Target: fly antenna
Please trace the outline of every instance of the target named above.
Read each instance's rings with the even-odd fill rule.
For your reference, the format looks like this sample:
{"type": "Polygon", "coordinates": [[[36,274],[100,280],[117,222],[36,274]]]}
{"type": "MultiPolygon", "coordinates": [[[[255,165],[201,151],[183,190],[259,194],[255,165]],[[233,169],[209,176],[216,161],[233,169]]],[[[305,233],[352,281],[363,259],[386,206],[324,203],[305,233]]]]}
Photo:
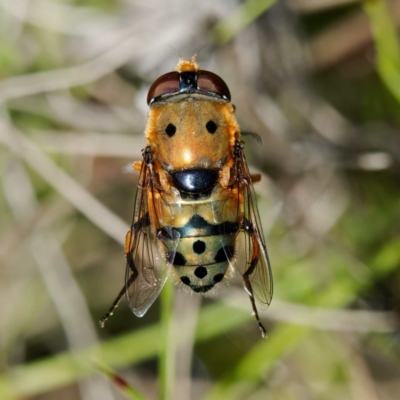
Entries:
{"type": "Polygon", "coordinates": [[[184,58],[183,57],[180,52],[171,45],[168,46],[177,53],[180,59],[184,58]]]}
{"type": "Polygon", "coordinates": [[[206,44],[204,45],[196,52],[192,58],[196,59],[197,55],[206,47],[210,44],[206,44]]]}

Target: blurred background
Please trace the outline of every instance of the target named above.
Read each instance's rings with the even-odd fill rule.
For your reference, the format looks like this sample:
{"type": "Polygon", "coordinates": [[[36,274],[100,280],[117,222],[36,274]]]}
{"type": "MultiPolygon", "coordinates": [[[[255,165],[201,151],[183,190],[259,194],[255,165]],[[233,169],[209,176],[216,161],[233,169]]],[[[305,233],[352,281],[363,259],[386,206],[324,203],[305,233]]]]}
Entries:
{"type": "Polygon", "coordinates": [[[0,256],[0,399],[135,399],[331,399],[394,400],[400,391],[400,52],[397,29],[400,23],[400,1],[309,0],[185,1],[82,0],[0,0],[0,256]],[[246,151],[251,170],[262,173],[263,179],[255,188],[274,275],[275,293],[270,308],[260,313],[270,338],[262,341],[246,293],[235,280],[225,285],[216,296],[193,296],[171,286],[141,320],[133,316],[124,300],[102,331],[98,324],[123,285],[125,269],[123,243],[131,218],[138,175],[131,173],[131,162],[140,159],[147,113],[146,94],[151,83],[159,76],[174,69],[180,53],[187,59],[197,52],[201,68],[215,72],[227,82],[242,130],[259,133],[263,145],[246,136],[246,151]],[[99,371],[110,367],[131,386],[118,385],[99,371]]]}

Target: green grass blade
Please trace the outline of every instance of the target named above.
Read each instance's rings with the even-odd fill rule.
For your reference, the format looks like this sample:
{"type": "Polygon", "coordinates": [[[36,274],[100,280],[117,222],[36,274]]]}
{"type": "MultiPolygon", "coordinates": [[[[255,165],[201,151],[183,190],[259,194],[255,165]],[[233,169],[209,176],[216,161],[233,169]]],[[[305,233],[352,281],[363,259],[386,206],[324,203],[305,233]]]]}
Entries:
{"type": "MultiPolygon", "coordinates": [[[[281,324],[276,327],[267,340],[259,341],[234,369],[230,371],[218,382],[214,386],[206,396],[205,400],[217,400],[226,399],[233,400],[238,398],[235,394],[240,392],[236,387],[244,382],[258,382],[268,373],[278,360],[295,350],[303,340],[313,329],[312,327],[281,324]]],[[[360,282],[348,275],[344,276],[325,290],[316,295],[314,300],[316,307],[339,308],[344,307],[348,304],[361,292],[367,290],[377,277],[383,277],[396,269],[400,262],[400,236],[383,245],[372,260],[369,266],[372,272],[369,280],[360,282]]]]}
{"type": "Polygon", "coordinates": [[[205,400],[217,400],[226,399],[233,400],[237,398],[239,392],[236,387],[244,382],[259,381],[270,370],[277,361],[294,350],[300,341],[304,339],[311,328],[291,325],[279,325],[267,339],[259,341],[253,348],[243,359],[235,369],[214,385],[210,392],[206,395],[205,400]]]}
{"type": "Polygon", "coordinates": [[[236,35],[251,23],[276,2],[276,0],[248,0],[236,9],[224,19],[217,23],[211,33],[213,39],[216,44],[222,45],[228,42],[236,35]]]}
{"type": "Polygon", "coordinates": [[[377,54],[377,69],[380,77],[388,89],[400,104],[400,50],[396,27],[390,15],[386,0],[364,0],[364,9],[369,18],[377,54]]]}
{"type": "Polygon", "coordinates": [[[46,392],[72,383],[84,378],[99,373],[93,364],[98,360],[104,364],[117,368],[127,367],[132,362],[140,362],[154,357],[159,351],[159,344],[160,330],[159,325],[149,327],[103,342],[98,345],[83,349],[74,353],[66,352],[34,362],[12,368],[9,373],[0,376],[0,399],[12,399],[8,394],[13,393],[16,397],[29,396],[46,392]]]}
{"type": "MultiPolygon", "coordinates": [[[[73,354],[66,352],[27,364],[14,367],[8,373],[0,375],[0,400],[11,400],[23,396],[30,396],[46,392],[72,383],[84,378],[98,373],[93,364],[93,360],[99,360],[104,364],[108,365],[115,369],[122,368],[156,357],[160,352],[161,347],[160,340],[162,332],[159,324],[157,324],[104,341],[98,345],[84,349],[73,354]]],[[[222,303],[215,303],[204,308],[200,311],[198,329],[196,335],[196,342],[202,342],[232,330],[252,320],[250,313],[227,306],[222,303]]]]}
{"type": "Polygon", "coordinates": [[[173,284],[168,279],[161,294],[161,324],[162,328],[161,347],[162,345],[159,362],[159,383],[160,381],[159,396],[159,400],[169,400],[173,399],[175,376],[175,365],[176,349],[173,326],[174,292],[173,284]]]}
{"type": "Polygon", "coordinates": [[[100,371],[104,374],[124,393],[129,399],[136,400],[148,400],[141,392],[132,386],[127,383],[123,378],[118,375],[110,368],[98,362],[96,364],[100,371]]]}
{"type": "MultiPolygon", "coordinates": [[[[7,374],[0,375],[0,399],[9,400],[24,396],[31,396],[46,392],[98,373],[93,364],[93,360],[97,360],[116,369],[126,367],[155,357],[160,354],[161,345],[160,340],[162,332],[159,324],[131,332],[103,342],[97,346],[87,348],[73,354],[66,352],[48,358],[12,368],[7,374]]],[[[283,325],[273,331],[268,339],[259,343],[249,355],[238,366],[234,373],[241,375],[247,369],[256,375],[261,371],[265,371],[301,341],[308,328],[297,327],[283,325]]],[[[202,342],[230,331],[252,320],[250,313],[219,303],[215,303],[209,306],[204,307],[200,313],[196,337],[196,342],[202,342]]],[[[331,307],[345,306],[359,292],[368,288],[368,282],[359,283],[350,279],[341,279],[315,300],[315,304],[331,307]]],[[[398,237],[384,245],[371,261],[370,268],[374,276],[383,277],[395,269],[400,264],[400,238],[398,237]]],[[[223,379],[216,390],[220,390],[227,381],[223,379]]]]}

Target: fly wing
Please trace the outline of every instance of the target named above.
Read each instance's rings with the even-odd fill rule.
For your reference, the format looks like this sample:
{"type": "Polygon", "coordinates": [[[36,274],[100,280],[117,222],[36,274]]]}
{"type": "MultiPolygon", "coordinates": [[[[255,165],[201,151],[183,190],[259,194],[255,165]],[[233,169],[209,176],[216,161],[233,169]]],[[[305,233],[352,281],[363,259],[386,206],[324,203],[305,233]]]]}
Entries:
{"type": "Polygon", "coordinates": [[[156,202],[160,202],[161,196],[153,181],[151,169],[143,159],[136,196],[132,229],[128,232],[126,246],[126,256],[127,260],[125,280],[126,286],[126,293],[130,308],[136,316],[142,317],[157,298],[165,283],[167,276],[168,263],[173,261],[179,237],[165,234],[166,229],[160,238],[159,227],[163,225],[158,215],[156,202]]]}
{"type": "Polygon", "coordinates": [[[257,205],[256,201],[256,197],[244,153],[241,151],[236,162],[238,176],[235,184],[236,188],[232,192],[237,194],[238,201],[237,212],[237,219],[239,222],[239,229],[236,240],[236,247],[235,256],[232,260],[232,263],[242,276],[248,274],[252,289],[255,296],[263,309],[267,308],[271,301],[273,293],[273,282],[271,268],[269,260],[257,205]]]}

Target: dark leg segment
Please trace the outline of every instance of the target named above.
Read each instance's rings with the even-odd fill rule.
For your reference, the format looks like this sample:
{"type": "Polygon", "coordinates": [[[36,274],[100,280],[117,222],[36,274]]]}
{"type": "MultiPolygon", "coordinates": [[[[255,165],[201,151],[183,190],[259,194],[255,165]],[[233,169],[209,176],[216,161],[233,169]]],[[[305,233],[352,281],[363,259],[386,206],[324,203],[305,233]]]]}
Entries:
{"type": "Polygon", "coordinates": [[[127,261],[127,268],[131,269],[132,274],[126,282],[125,286],[123,287],[107,313],[100,321],[100,325],[103,329],[106,322],[111,315],[113,315],[114,310],[117,308],[121,300],[126,294],[127,291],[133,283],[138,276],[138,272],[136,268],[130,255],[130,253],[132,246],[132,239],[134,230],[129,230],[126,236],[125,243],[125,253],[127,261]]]}
{"type": "Polygon", "coordinates": [[[125,286],[124,286],[113,303],[109,310],[105,315],[99,322],[102,329],[103,327],[104,329],[105,323],[111,315],[113,315],[114,310],[118,307],[119,303],[126,293],[126,289],[125,286]]]}
{"type": "Polygon", "coordinates": [[[138,275],[137,270],[136,273],[132,274],[126,284],[122,289],[113,303],[109,310],[104,317],[100,320],[100,324],[101,328],[104,328],[106,322],[110,316],[112,316],[114,311],[118,306],[121,300],[126,294],[126,293],[129,288],[133,283],[138,275]]]}
{"type": "Polygon", "coordinates": [[[254,270],[259,260],[260,256],[260,247],[252,225],[249,221],[244,221],[243,225],[244,229],[250,236],[252,240],[253,244],[253,248],[252,257],[249,268],[244,272],[243,277],[245,290],[247,291],[252,306],[253,314],[255,318],[261,332],[262,337],[265,338],[267,337],[266,330],[260,320],[256,306],[255,302],[254,295],[250,280],[250,277],[254,270]]]}
{"type": "Polygon", "coordinates": [[[258,259],[256,259],[251,262],[250,266],[243,276],[245,289],[247,291],[252,307],[254,316],[261,332],[262,337],[265,338],[267,337],[266,332],[266,330],[260,320],[256,306],[254,298],[254,294],[252,288],[249,277],[254,269],[254,268],[258,261],[258,259]]]}

